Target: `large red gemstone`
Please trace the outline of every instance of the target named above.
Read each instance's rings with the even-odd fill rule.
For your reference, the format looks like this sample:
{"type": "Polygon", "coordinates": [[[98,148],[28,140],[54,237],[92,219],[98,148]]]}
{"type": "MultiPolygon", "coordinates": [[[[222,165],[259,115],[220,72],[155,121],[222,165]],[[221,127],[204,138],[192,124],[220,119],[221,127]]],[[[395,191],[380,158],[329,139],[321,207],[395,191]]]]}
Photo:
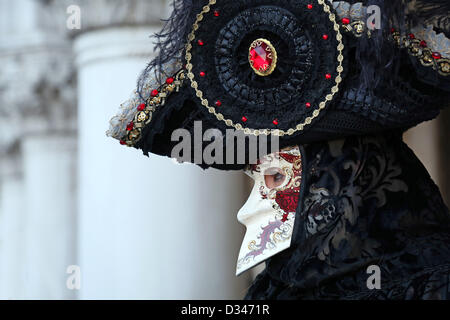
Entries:
{"type": "Polygon", "coordinates": [[[272,65],[273,61],[273,57],[269,45],[261,41],[257,43],[255,47],[250,50],[250,60],[252,65],[254,69],[260,72],[266,72],[272,65]]]}

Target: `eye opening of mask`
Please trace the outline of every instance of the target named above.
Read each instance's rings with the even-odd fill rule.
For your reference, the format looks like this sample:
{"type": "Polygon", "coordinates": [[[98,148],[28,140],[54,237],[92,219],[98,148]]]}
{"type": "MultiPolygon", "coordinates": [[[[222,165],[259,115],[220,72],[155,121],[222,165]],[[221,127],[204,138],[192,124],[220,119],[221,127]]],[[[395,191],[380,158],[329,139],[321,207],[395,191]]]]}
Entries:
{"type": "Polygon", "coordinates": [[[267,169],[264,171],[264,179],[266,187],[270,189],[278,188],[284,184],[286,180],[286,173],[280,168],[276,167],[272,167],[267,169]]]}

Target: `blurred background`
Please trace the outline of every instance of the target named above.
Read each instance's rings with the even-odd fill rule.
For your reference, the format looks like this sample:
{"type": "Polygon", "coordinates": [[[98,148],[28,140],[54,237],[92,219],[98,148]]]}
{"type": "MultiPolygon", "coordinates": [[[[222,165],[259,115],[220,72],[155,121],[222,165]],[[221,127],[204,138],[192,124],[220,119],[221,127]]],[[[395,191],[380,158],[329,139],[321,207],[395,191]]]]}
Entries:
{"type": "MultiPolygon", "coordinates": [[[[236,221],[236,214],[249,193],[244,175],[240,173],[205,172],[191,165],[178,165],[168,159],[156,157],[146,158],[139,151],[122,147],[115,141],[105,136],[109,120],[135,88],[136,79],[154,53],[152,40],[148,37],[161,28],[161,19],[170,15],[169,0],[0,0],[0,299],[242,299],[256,272],[235,277],[235,265],[244,230],[236,221]],[[81,25],[77,26],[77,11],[81,25]]],[[[450,204],[450,170],[446,167],[450,162],[450,109],[438,119],[417,127],[406,134],[406,141],[417,153],[441,188],[446,200],[450,204]]]]}

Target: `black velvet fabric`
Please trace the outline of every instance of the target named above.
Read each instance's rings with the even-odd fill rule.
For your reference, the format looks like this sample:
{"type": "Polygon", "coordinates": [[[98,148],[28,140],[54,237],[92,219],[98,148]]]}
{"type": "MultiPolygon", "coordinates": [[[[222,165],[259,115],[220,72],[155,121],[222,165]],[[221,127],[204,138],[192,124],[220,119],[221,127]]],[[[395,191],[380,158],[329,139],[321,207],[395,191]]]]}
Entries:
{"type": "Polygon", "coordinates": [[[382,135],[355,137],[335,141],[311,144],[303,146],[303,183],[291,248],[268,260],[265,271],[259,275],[247,294],[246,299],[307,299],[344,300],[383,299],[393,300],[416,299],[450,299],[449,277],[450,273],[450,214],[442,199],[438,189],[421,163],[402,140],[401,133],[390,132],[382,135]],[[381,289],[370,290],[367,285],[368,278],[367,267],[377,265],[381,271],[381,289]]]}

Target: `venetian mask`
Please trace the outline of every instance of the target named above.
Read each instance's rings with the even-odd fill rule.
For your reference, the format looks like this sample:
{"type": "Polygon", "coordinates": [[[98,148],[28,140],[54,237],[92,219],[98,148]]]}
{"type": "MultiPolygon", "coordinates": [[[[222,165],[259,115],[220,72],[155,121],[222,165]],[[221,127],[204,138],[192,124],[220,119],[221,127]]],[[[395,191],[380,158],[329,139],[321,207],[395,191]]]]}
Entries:
{"type": "Polygon", "coordinates": [[[254,186],[249,198],[238,214],[238,221],[246,226],[246,232],[239,255],[236,274],[238,275],[282,251],[290,247],[294,225],[296,211],[298,204],[302,175],[301,154],[298,147],[293,147],[266,156],[259,160],[257,164],[247,167],[246,172],[254,181],[254,186]]]}

